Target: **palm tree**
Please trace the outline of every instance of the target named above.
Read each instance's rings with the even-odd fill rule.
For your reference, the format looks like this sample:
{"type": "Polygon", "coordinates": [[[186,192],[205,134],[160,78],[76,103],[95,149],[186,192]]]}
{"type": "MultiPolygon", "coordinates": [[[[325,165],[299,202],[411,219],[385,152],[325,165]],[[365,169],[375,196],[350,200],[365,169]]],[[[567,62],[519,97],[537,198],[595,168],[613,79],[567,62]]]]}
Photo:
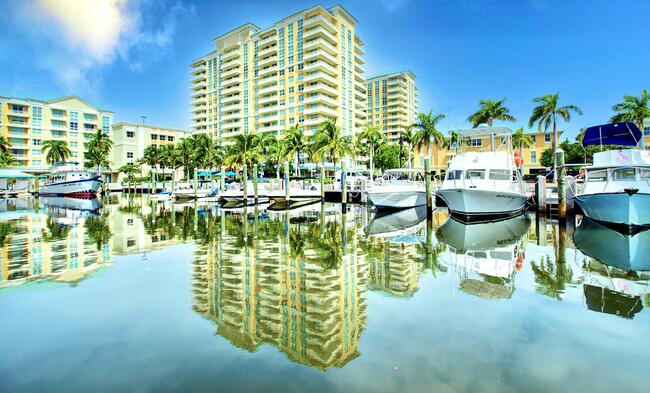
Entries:
{"type": "MultiPolygon", "coordinates": [[[[630,95],[625,95],[622,103],[617,104],[612,107],[612,111],[619,112],[613,116],[610,121],[613,122],[627,122],[625,121],[634,122],[643,132],[644,126],[644,119],[649,118],[650,116],[650,109],[649,104],[650,96],[646,89],[642,89],[641,96],[638,97],[630,95]]],[[[640,141],[640,148],[645,149],[643,134],[640,141]]]]}
{"type": "Polygon", "coordinates": [[[189,181],[190,177],[190,160],[192,159],[194,147],[191,139],[187,138],[181,138],[179,142],[175,146],[175,154],[178,161],[182,163],[186,173],[186,180],[189,181]]]}
{"type": "Polygon", "coordinates": [[[0,168],[4,168],[17,165],[19,164],[19,161],[14,158],[14,156],[6,152],[0,152],[0,168]]]}
{"type": "Polygon", "coordinates": [[[407,148],[408,158],[407,156],[408,164],[408,168],[411,169],[411,151],[415,144],[415,133],[413,125],[409,125],[404,128],[400,135],[402,142],[407,144],[407,148]]]}
{"type": "MultiPolygon", "coordinates": [[[[432,152],[432,141],[438,146],[444,142],[444,138],[441,132],[436,129],[436,125],[445,118],[445,114],[433,114],[433,108],[427,113],[418,113],[418,119],[414,125],[417,130],[413,138],[414,145],[417,146],[418,152],[424,147],[428,147],[428,151],[429,157],[433,157],[432,152]]],[[[438,165],[437,160],[438,158],[436,154],[436,168],[438,165]]]]}
{"type": "Polygon", "coordinates": [[[155,185],[157,181],[157,166],[161,160],[161,149],[156,145],[148,145],[144,150],[143,155],[143,159],[146,164],[153,168],[154,172],[153,182],[154,184],[152,191],[155,189],[155,185]]]}
{"type": "Polygon", "coordinates": [[[112,163],[108,158],[108,155],[104,152],[103,152],[96,148],[92,148],[85,152],[84,156],[86,160],[84,164],[84,167],[89,169],[97,166],[97,173],[100,173],[100,168],[104,167],[105,168],[109,168],[112,163]]]}
{"type": "MultiPolygon", "coordinates": [[[[530,135],[524,133],[523,127],[518,128],[512,135],[512,142],[513,146],[518,146],[522,161],[523,162],[523,148],[529,148],[534,145],[534,141],[530,135]]],[[[520,172],[523,165],[523,163],[520,167],[520,172]]]]}
{"type": "Polygon", "coordinates": [[[341,128],[337,126],[335,122],[331,120],[327,120],[321,124],[318,130],[314,135],[312,139],[313,140],[312,153],[315,158],[321,160],[324,164],[325,157],[329,156],[332,160],[334,167],[335,172],[336,170],[337,158],[342,158],[351,152],[352,148],[352,142],[350,138],[342,136],[341,128]]]}
{"type": "Polygon", "coordinates": [[[225,160],[226,165],[232,166],[238,168],[242,167],[244,165],[251,167],[255,164],[260,164],[264,159],[263,153],[258,143],[259,137],[255,134],[240,134],[233,137],[234,144],[230,145],[225,160]]]}
{"type": "Polygon", "coordinates": [[[11,144],[10,143],[5,136],[0,136],[0,152],[6,153],[11,144]]]}
{"type": "Polygon", "coordinates": [[[554,168],[554,181],[558,180],[556,172],[557,166],[555,155],[558,146],[557,133],[557,123],[556,118],[559,117],[568,122],[571,118],[572,111],[582,116],[582,111],[575,105],[558,106],[559,96],[559,92],[553,94],[549,94],[539,97],[534,98],[531,102],[540,104],[533,109],[531,117],[529,121],[529,127],[533,126],[536,121],[538,124],[538,130],[541,132],[543,126],[546,132],[552,124],[553,136],[554,168]]]}
{"type": "Polygon", "coordinates": [[[282,141],[284,156],[283,158],[287,158],[292,157],[295,153],[296,163],[296,176],[299,176],[299,171],[300,159],[299,161],[300,152],[304,150],[306,146],[306,139],[302,129],[297,127],[294,125],[285,131],[285,136],[282,141]]]}
{"type": "Polygon", "coordinates": [[[110,138],[108,134],[104,133],[101,129],[98,129],[96,133],[92,136],[91,140],[87,144],[89,150],[95,149],[108,157],[112,148],[114,143],[110,138]]]}
{"type": "Polygon", "coordinates": [[[514,122],[515,118],[509,114],[509,109],[503,105],[505,98],[498,101],[492,101],[491,99],[483,100],[479,100],[479,105],[481,106],[478,111],[470,116],[467,120],[471,122],[473,127],[475,127],[483,123],[487,123],[491,128],[493,124],[493,120],[500,120],[514,122]]]}
{"type": "Polygon", "coordinates": [[[358,135],[358,140],[361,144],[364,140],[369,143],[370,149],[370,180],[373,181],[374,169],[373,161],[374,149],[375,145],[379,143],[383,138],[383,134],[380,130],[380,126],[371,126],[366,124],[363,131],[358,135]]]}
{"type": "Polygon", "coordinates": [[[60,161],[65,162],[72,154],[71,150],[69,149],[66,141],[54,140],[45,140],[42,143],[41,151],[45,153],[47,151],[46,155],[46,159],[48,163],[53,164],[60,161]]]}
{"type": "Polygon", "coordinates": [[[126,164],[119,168],[118,171],[125,174],[127,178],[127,182],[130,183],[134,181],[134,176],[137,172],[138,174],[138,169],[137,165],[131,164],[126,164]]]}

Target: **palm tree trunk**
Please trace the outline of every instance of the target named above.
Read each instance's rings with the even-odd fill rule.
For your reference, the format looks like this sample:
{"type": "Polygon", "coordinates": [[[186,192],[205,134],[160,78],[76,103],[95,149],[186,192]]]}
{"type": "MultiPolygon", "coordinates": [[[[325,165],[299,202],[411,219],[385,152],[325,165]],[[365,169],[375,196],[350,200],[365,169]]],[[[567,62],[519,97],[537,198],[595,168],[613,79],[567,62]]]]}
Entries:
{"type": "Polygon", "coordinates": [[[299,177],[299,150],[296,150],[296,172],[295,170],[296,175],[294,176],[299,177]]]}
{"type": "Polygon", "coordinates": [[[371,141],[370,152],[370,181],[373,181],[374,171],[373,154],[374,156],[374,145],[371,141]]]}
{"type": "Polygon", "coordinates": [[[553,180],[556,184],[557,180],[557,159],[556,152],[558,148],[557,137],[555,114],[553,114],[553,158],[554,162],[553,173],[553,180]]]}

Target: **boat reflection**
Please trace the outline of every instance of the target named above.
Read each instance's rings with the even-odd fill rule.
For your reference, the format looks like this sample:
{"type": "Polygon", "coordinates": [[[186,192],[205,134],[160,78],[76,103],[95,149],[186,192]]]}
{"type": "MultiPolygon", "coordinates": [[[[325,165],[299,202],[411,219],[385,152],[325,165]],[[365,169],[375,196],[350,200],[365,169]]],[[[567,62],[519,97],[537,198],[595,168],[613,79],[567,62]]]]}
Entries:
{"type": "Polygon", "coordinates": [[[427,217],[427,206],[418,206],[418,207],[388,212],[378,211],[372,220],[364,229],[365,234],[370,236],[393,237],[398,237],[406,234],[415,232],[422,227],[427,217]]]}
{"type": "Polygon", "coordinates": [[[483,298],[490,299],[510,298],[515,290],[514,279],[516,270],[521,269],[524,257],[524,253],[520,246],[520,242],[530,227],[531,221],[527,214],[523,214],[507,219],[493,222],[473,223],[466,223],[452,216],[436,231],[436,238],[449,246],[448,262],[461,277],[460,290],[483,298]],[[481,279],[471,277],[478,275],[481,279]]]}
{"type": "Polygon", "coordinates": [[[643,309],[642,297],[649,292],[648,284],[650,277],[650,231],[645,231],[634,234],[623,234],[607,227],[594,220],[584,217],[579,224],[574,234],[574,242],[576,246],[587,258],[583,266],[583,270],[585,274],[583,288],[587,308],[593,311],[616,315],[625,318],[632,318],[643,309]]]}

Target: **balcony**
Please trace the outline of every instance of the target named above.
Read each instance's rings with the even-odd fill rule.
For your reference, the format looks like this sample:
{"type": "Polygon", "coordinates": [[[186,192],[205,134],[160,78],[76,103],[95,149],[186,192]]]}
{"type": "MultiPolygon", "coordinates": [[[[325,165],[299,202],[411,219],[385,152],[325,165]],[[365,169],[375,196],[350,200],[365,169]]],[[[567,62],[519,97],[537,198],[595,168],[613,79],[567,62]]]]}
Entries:
{"type": "Polygon", "coordinates": [[[197,121],[202,120],[200,119],[206,120],[207,116],[207,114],[205,111],[194,114],[190,119],[193,121],[197,121]]]}
{"type": "Polygon", "coordinates": [[[277,53],[278,49],[277,45],[273,45],[271,46],[266,48],[258,51],[258,59],[266,57],[270,55],[275,54],[277,53]]]}
{"type": "Polygon", "coordinates": [[[360,64],[356,63],[354,65],[355,72],[358,74],[362,74],[366,72],[365,68],[363,68],[360,64]]]}
{"type": "Polygon", "coordinates": [[[279,107],[278,105],[268,105],[270,106],[260,107],[258,110],[258,114],[265,114],[269,113],[276,112],[278,111],[279,107]]]}
{"type": "Polygon", "coordinates": [[[62,131],[51,131],[51,138],[54,139],[60,140],[65,139],[67,139],[67,133],[62,131]]]}
{"type": "Polygon", "coordinates": [[[355,53],[354,58],[355,58],[355,62],[359,64],[365,64],[365,62],[358,53],[355,53]]]}
{"type": "Polygon", "coordinates": [[[335,46],[329,42],[320,38],[318,38],[313,40],[305,42],[303,49],[306,52],[315,49],[319,49],[324,50],[335,57],[338,52],[335,46]]]}
{"type": "Polygon", "coordinates": [[[336,67],[333,66],[326,62],[321,60],[318,60],[313,62],[305,64],[304,67],[304,72],[316,70],[323,71],[327,72],[329,75],[336,76],[338,73],[336,67]]]}
{"type": "Polygon", "coordinates": [[[272,55],[259,60],[258,61],[258,66],[260,69],[267,66],[277,64],[278,60],[278,56],[276,55],[272,55]]]}
{"type": "Polygon", "coordinates": [[[222,72],[224,72],[234,67],[238,67],[242,65],[242,61],[241,58],[236,58],[234,59],[226,62],[222,62],[222,72]]]}
{"type": "Polygon", "coordinates": [[[230,70],[223,72],[222,71],[221,77],[222,79],[226,79],[232,77],[237,76],[241,74],[241,69],[238,67],[234,67],[236,68],[231,68],[230,70]]]}
{"type": "Polygon", "coordinates": [[[197,105],[195,105],[195,106],[192,110],[193,113],[204,112],[207,106],[205,103],[201,103],[197,105]]]}
{"type": "Polygon", "coordinates": [[[335,34],[337,30],[336,29],[336,22],[331,20],[327,18],[322,15],[314,15],[304,20],[303,25],[304,29],[309,29],[313,27],[320,26],[325,28],[333,34],[335,34]]]}
{"type": "Polygon", "coordinates": [[[241,77],[235,77],[231,78],[222,80],[221,85],[221,87],[225,89],[226,88],[243,82],[241,81],[243,81],[241,77]]]}
{"type": "Polygon", "coordinates": [[[338,97],[339,93],[337,90],[330,86],[323,83],[317,83],[313,85],[306,85],[305,88],[304,92],[307,93],[313,93],[318,92],[325,93],[331,96],[338,97]]]}
{"type": "Polygon", "coordinates": [[[264,117],[260,116],[258,123],[262,124],[265,123],[270,123],[277,122],[279,118],[277,114],[273,115],[271,115],[264,117]]]}
{"type": "Polygon", "coordinates": [[[320,71],[316,71],[314,72],[306,73],[304,79],[305,83],[312,82],[326,82],[331,85],[335,86],[338,85],[338,81],[327,73],[320,71]]]}
{"type": "Polygon", "coordinates": [[[304,52],[304,61],[306,62],[310,60],[322,60],[327,61],[330,65],[335,66],[338,64],[336,57],[325,51],[321,49],[317,49],[319,50],[315,50],[308,52],[304,52]]]}
{"type": "Polygon", "coordinates": [[[233,121],[228,123],[224,123],[222,126],[222,129],[225,130],[232,130],[237,129],[241,127],[241,120],[235,120],[233,121]]]}
{"type": "Polygon", "coordinates": [[[56,130],[67,130],[67,128],[68,128],[66,123],[59,124],[52,122],[50,128],[56,130]]]}
{"type": "Polygon", "coordinates": [[[229,96],[223,97],[221,99],[221,104],[224,105],[228,103],[231,103],[240,102],[242,96],[239,94],[234,94],[229,96]]]}
{"type": "Polygon", "coordinates": [[[230,60],[237,58],[240,56],[240,51],[237,47],[237,49],[232,50],[223,54],[221,60],[222,60],[222,64],[227,61],[230,60]]]}
{"type": "Polygon", "coordinates": [[[272,34],[259,39],[258,42],[258,47],[263,47],[277,42],[278,38],[277,31],[274,31],[272,34]]]}
{"type": "Polygon", "coordinates": [[[276,92],[278,88],[277,84],[273,83],[275,84],[272,84],[260,89],[258,93],[261,94],[269,93],[272,92],[276,92]]]}
{"type": "Polygon", "coordinates": [[[272,95],[265,96],[258,99],[258,102],[260,105],[275,102],[279,101],[278,100],[278,95],[276,94],[270,94],[272,95]]]}
{"type": "Polygon", "coordinates": [[[317,119],[306,118],[303,123],[304,126],[308,126],[319,125],[327,119],[321,117],[315,118],[317,119]]]}
{"type": "Polygon", "coordinates": [[[357,89],[355,89],[354,92],[355,99],[365,102],[367,98],[366,94],[365,93],[360,91],[357,89]]]}
{"type": "Polygon", "coordinates": [[[303,40],[308,40],[317,38],[321,38],[327,40],[330,44],[335,45],[338,43],[333,33],[322,27],[317,27],[305,31],[303,35],[303,40]]]}
{"type": "Polygon", "coordinates": [[[222,89],[220,94],[222,95],[220,96],[224,96],[235,93],[238,93],[242,91],[241,87],[238,85],[234,85],[234,86],[222,89]]]}
{"type": "Polygon", "coordinates": [[[259,129],[256,131],[261,132],[277,132],[282,131],[284,126],[280,126],[277,124],[272,124],[274,125],[264,126],[260,125],[259,129]]]}
{"type": "Polygon", "coordinates": [[[221,116],[221,120],[225,122],[228,121],[242,118],[243,114],[242,113],[237,111],[238,112],[228,113],[221,116]]]}
{"type": "Polygon", "coordinates": [[[192,84],[207,80],[207,74],[204,72],[202,72],[193,77],[190,81],[192,84]]]}
{"type": "Polygon", "coordinates": [[[192,75],[197,75],[201,73],[206,73],[207,69],[207,65],[204,61],[203,63],[193,68],[191,72],[192,75]]]}
{"type": "Polygon", "coordinates": [[[305,115],[315,114],[319,113],[326,114],[332,116],[339,116],[339,112],[334,109],[319,105],[318,107],[314,108],[308,107],[306,106],[304,111],[305,115]]]}
{"type": "Polygon", "coordinates": [[[363,49],[359,43],[355,43],[354,49],[355,47],[355,53],[361,55],[365,54],[366,53],[363,49]]]}
{"type": "Polygon", "coordinates": [[[258,70],[258,77],[262,77],[262,76],[274,74],[278,72],[279,68],[278,66],[271,66],[269,67],[268,67],[261,69],[258,70]]]}
{"type": "Polygon", "coordinates": [[[337,100],[326,95],[320,94],[319,94],[315,96],[308,96],[310,95],[305,96],[305,98],[304,102],[306,105],[310,103],[327,103],[332,106],[336,107],[340,106],[340,104],[337,100]]]}
{"type": "Polygon", "coordinates": [[[204,87],[199,89],[198,89],[193,92],[190,97],[193,98],[197,98],[203,96],[207,93],[207,89],[204,87]]]}
{"type": "Polygon", "coordinates": [[[12,116],[23,117],[30,117],[30,113],[27,111],[18,111],[10,110],[9,109],[8,114],[12,116]]]}

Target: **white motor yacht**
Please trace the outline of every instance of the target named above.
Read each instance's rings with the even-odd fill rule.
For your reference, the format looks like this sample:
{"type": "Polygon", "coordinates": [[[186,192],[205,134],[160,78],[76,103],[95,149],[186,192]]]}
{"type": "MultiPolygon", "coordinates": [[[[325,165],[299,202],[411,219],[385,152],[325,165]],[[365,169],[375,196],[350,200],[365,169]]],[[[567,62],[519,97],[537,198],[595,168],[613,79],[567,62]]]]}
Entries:
{"type": "Polygon", "coordinates": [[[195,190],[192,185],[184,184],[179,184],[176,188],[172,193],[172,197],[177,200],[186,200],[198,198],[205,198],[211,191],[211,189],[205,189],[199,188],[195,190]]]}
{"type": "Polygon", "coordinates": [[[523,180],[516,166],[513,155],[511,143],[511,130],[505,127],[489,127],[485,124],[479,127],[459,132],[461,138],[478,138],[490,135],[491,145],[491,151],[481,152],[462,152],[454,156],[450,162],[445,179],[437,194],[447,205],[451,213],[468,217],[495,217],[515,215],[524,210],[529,197],[523,180]],[[501,137],[501,145],[496,149],[494,143],[495,137],[501,137]]]}
{"type": "Polygon", "coordinates": [[[426,191],[424,181],[424,174],[422,170],[408,169],[391,169],[386,171],[382,177],[377,179],[370,189],[366,191],[368,199],[377,209],[406,209],[426,205],[426,191]]]}
{"type": "Polygon", "coordinates": [[[102,183],[101,176],[84,169],[80,167],[78,162],[56,162],[50,173],[47,174],[44,184],[40,186],[39,194],[49,196],[62,196],[91,197],[96,195],[102,183]]]}
{"type": "MultiPolygon", "coordinates": [[[[641,149],[621,149],[604,151],[595,153],[593,159],[593,165],[585,168],[585,180],[584,187],[573,199],[587,217],[609,224],[631,228],[650,226],[650,151],[641,149]]],[[[586,130],[583,139],[583,146],[594,145],[607,145],[636,146],[643,137],[641,132],[634,123],[628,122],[591,127],[586,130]]]]}

